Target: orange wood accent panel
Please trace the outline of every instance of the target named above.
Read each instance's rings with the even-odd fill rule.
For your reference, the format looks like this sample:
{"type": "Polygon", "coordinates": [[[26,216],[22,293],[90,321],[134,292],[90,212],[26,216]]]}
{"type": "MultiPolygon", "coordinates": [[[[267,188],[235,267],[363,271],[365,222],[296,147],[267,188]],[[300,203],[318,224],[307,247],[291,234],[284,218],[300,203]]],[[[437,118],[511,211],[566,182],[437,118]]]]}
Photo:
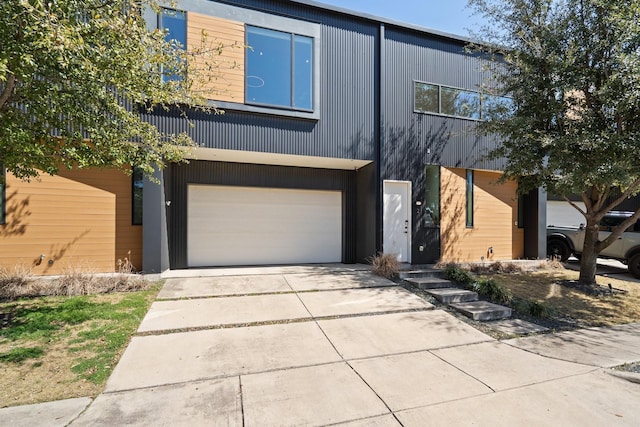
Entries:
{"type": "Polygon", "coordinates": [[[56,176],[43,175],[37,180],[24,182],[7,173],[6,200],[6,223],[0,226],[0,267],[10,269],[18,265],[30,269],[35,275],[59,274],[77,269],[87,272],[112,272],[117,269],[117,259],[123,259],[131,250],[131,260],[136,268],[141,269],[142,251],[142,226],[131,226],[131,177],[116,169],[92,169],[88,170],[63,170],[56,176]],[[39,256],[46,255],[40,263],[39,256]]]}
{"type": "Polygon", "coordinates": [[[524,252],[524,230],[517,227],[517,183],[496,184],[501,174],[496,172],[474,171],[474,228],[466,228],[466,169],[455,169],[441,168],[441,262],[480,262],[482,257],[487,261],[507,260],[521,258],[524,252]],[[493,247],[493,253],[489,253],[489,247],[493,247]]]}
{"type": "Polygon", "coordinates": [[[206,98],[214,100],[240,103],[244,103],[244,93],[245,31],[243,23],[223,19],[191,12],[187,13],[187,50],[192,53],[197,53],[194,61],[191,65],[192,69],[197,70],[197,75],[193,90],[200,92],[206,98]]]}

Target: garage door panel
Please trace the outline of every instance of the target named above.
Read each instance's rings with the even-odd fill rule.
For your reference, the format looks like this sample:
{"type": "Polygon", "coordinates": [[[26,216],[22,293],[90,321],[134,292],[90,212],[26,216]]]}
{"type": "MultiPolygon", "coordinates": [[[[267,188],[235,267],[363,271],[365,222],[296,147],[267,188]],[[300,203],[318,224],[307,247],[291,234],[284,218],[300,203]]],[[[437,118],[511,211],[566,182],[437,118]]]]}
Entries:
{"type": "Polygon", "coordinates": [[[341,193],[336,191],[325,191],[219,186],[189,185],[188,190],[188,266],[281,264],[292,263],[340,262],[342,249],[342,218],[341,193]]]}

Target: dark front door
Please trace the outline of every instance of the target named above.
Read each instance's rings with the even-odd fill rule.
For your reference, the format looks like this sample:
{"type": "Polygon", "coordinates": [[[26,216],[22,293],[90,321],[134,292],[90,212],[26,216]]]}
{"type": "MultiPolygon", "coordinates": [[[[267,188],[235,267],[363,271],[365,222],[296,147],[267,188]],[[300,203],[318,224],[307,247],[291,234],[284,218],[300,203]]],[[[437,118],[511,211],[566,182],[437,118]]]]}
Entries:
{"type": "Polygon", "coordinates": [[[440,167],[436,165],[426,165],[424,173],[424,191],[421,199],[418,199],[413,207],[413,216],[414,232],[412,250],[412,264],[427,264],[436,263],[440,257],[440,167]]]}

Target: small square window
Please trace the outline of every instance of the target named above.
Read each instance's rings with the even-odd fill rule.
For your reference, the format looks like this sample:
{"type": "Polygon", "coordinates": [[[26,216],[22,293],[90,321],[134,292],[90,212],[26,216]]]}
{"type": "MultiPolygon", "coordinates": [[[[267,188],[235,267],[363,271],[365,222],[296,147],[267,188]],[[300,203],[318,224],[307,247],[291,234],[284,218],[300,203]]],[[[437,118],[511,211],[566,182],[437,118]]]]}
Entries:
{"type": "Polygon", "coordinates": [[[439,86],[420,82],[415,82],[414,89],[414,100],[415,104],[414,107],[416,111],[432,113],[439,113],[439,86]]]}

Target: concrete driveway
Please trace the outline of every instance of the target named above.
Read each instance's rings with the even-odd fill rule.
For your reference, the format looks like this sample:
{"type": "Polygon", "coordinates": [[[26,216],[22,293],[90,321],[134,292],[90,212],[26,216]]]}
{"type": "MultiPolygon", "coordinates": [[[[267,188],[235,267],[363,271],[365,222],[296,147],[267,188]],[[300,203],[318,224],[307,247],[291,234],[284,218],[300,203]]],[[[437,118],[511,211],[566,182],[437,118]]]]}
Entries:
{"type": "MultiPolygon", "coordinates": [[[[125,425],[300,426],[304,425],[387,426],[462,425],[640,425],[640,386],[603,372],[602,358],[590,363],[575,363],[575,354],[544,357],[545,349],[556,350],[557,343],[526,341],[499,342],[398,286],[358,268],[334,266],[246,270],[213,270],[217,276],[181,278],[169,278],[109,380],[104,393],[97,397],[71,425],[125,425]]],[[[629,358],[640,360],[640,327],[635,327],[625,344],[629,358]]]]}

